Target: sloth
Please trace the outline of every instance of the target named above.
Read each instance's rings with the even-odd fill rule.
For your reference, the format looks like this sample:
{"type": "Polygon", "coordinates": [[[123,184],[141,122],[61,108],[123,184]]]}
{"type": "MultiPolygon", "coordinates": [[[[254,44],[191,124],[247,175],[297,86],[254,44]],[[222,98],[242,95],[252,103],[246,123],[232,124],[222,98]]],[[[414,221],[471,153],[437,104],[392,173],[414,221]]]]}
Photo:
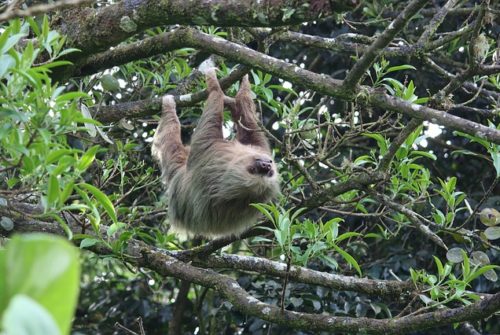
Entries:
{"type": "Polygon", "coordinates": [[[181,140],[180,125],[175,108],[174,96],[167,95],[162,98],[162,115],[153,139],[152,153],[160,165],[163,182],[168,186],[169,222],[172,229],[180,234],[201,236],[209,238],[234,235],[238,236],[257,221],[260,213],[250,204],[267,202],[276,198],[279,193],[279,184],[276,166],[272,159],[270,145],[263,133],[258,129],[257,118],[248,76],[244,77],[234,101],[229,107],[236,130],[236,138],[231,141],[224,139],[222,129],[225,96],[220,86],[213,68],[206,72],[207,89],[209,93],[205,107],[198,124],[192,136],[190,146],[184,146],[181,140]]]}

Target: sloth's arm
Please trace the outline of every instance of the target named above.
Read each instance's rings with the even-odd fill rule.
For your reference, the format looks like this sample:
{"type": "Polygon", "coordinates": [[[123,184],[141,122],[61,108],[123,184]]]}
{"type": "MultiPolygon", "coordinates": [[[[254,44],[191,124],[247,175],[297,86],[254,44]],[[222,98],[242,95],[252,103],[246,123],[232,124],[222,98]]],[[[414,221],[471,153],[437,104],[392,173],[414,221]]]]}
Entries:
{"type": "Polygon", "coordinates": [[[270,152],[270,148],[269,143],[263,132],[259,128],[257,121],[256,107],[252,99],[252,94],[248,77],[248,75],[245,75],[241,82],[240,89],[235,98],[235,103],[231,111],[232,118],[236,125],[237,131],[237,139],[240,143],[244,144],[257,146],[263,149],[267,152],[270,152]]]}
{"type": "Polygon", "coordinates": [[[191,153],[190,158],[196,159],[197,155],[203,155],[208,148],[218,141],[223,140],[222,125],[223,120],[224,94],[219,85],[216,75],[215,70],[211,68],[206,75],[207,87],[209,94],[204,110],[197,126],[191,140],[191,153]]]}
{"type": "Polygon", "coordinates": [[[181,140],[181,134],[180,123],[176,114],[174,97],[170,95],[165,95],[162,100],[162,115],[153,139],[152,150],[152,155],[159,161],[164,181],[168,183],[179,169],[181,167],[186,164],[187,156],[188,153],[181,140]]]}

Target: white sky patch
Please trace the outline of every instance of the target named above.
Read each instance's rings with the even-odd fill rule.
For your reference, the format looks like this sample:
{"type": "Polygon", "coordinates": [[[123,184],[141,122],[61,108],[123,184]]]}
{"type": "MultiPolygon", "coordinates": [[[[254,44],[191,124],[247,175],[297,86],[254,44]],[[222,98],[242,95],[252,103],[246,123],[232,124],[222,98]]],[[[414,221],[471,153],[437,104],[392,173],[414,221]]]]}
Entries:
{"type": "Polygon", "coordinates": [[[121,99],[122,97],[121,93],[117,93],[116,96],[117,99],[121,99]]]}
{"type": "Polygon", "coordinates": [[[428,122],[424,122],[424,125],[428,127],[427,128],[424,132],[424,135],[428,137],[434,138],[442,134],[442,127],[436,124],[428,122]]]}
{"type": "Polygon", "coordinates": [[[457,50],[461,53],[463,53],[465,50],[466,49],[462,46],[457,50]]]}
{"type": "Polygon", "coordinates": [[[148,281],[148,285],[153,286],[155,284],[155,280],[153,279],[149,279],[148,281]]]}
{"type": "Polygon", "coordinates": [[[228,121],[223,127],[223,137],[226,138],[230,136],[232,132],[232,130],[234,123],[232,121],[228,121]]]}
{"type": "Polygon", "coordinates": [[[324,105],[322,105],[319,110],[318,113],[318,114],[323,115],[321,114],[326,114],[328,112],[328,108],[324,105]]]}
{"type": "Polygon", "coordinates": [[[120,88],[125,88],[127,86],[127,82],[124,80],[120,78],[119,77],[118,81],[120,88]]]}
{"type": "Polygon", "coordinates": [[[284,81],[282,86],[287,89],[291,89],[293,86],[294,85],[290,82],[286,81],[284,81]]]}
{"type": "Polygon", "coordinates": [[[143,122],[142,125],[143,127],[147,127],[148,124],[145,122],[143,122]]]}
{"type": "Polygon", "coordinates": [[[279,123],[278,122],[274,122],[272,126],[273,131],[274,130],[278,130],[279,128],[279,123]]]}

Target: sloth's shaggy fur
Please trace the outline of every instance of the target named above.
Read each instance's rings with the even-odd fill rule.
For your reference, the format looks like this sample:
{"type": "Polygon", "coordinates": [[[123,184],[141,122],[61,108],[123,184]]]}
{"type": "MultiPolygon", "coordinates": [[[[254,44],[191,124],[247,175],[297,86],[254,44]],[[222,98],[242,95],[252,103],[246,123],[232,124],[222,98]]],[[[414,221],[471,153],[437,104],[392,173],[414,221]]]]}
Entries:
{"type": "Polygon", "coordinates": [[[173,97],[168,95],[164,96],[162,116],[154,137],[152,149],[153,156],[159,161],[164,182],[168,185],[169,213],[169,221],[172,228],[178,232],[209,237],[214,237],[239,234],[256,222],[260,213],[249,204],[270,201],[279,194],[279,183],[275,165],[272,160],[269,142],[258,128],[254,103],[251,97],[250,84],[246,75],[242,81],[231,112],[232,118],[236,126],[237,134],[235,140],[229,142],[223,138],[222,128],[224,101],[224,94],[220,87],[214,70],[209,70],[206,77],[209,95],[205,108],[191,141],[191,146],[187,147],[182,144],[180,134],[180,124],[175,111],[175,103],[173,97]]]}

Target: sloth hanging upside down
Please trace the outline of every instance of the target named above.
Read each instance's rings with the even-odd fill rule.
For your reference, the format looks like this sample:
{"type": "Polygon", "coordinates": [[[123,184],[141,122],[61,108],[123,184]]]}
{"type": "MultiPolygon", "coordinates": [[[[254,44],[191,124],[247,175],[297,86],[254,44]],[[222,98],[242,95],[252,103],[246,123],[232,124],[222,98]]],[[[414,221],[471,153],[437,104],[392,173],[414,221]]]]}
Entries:
{"type": "Polygon", "coordinates": [[[163,181],[168,185],[169,221],[174,231],[190,235],[214,237],[240,234],[255,223],[260,213],[249,204],[267,202],[275,198],[279,193],[279,183],[275,164],[272,160],[270,146],[265,136],[258,128],[254,103],[251,97],[250,84],[246,75],[243,79],[231,110],[232,118],[236,126],[236,139],[232,141],[224,140],[222,130],[224,99],[224,94],[219,85],[214,68],[206,73],[206,78],[209,95],[206,105],[192,138],[190,147],[184,146],[181,141],[180,124],[176,114],[174,97],[170,95],[163,96],[162,105],[162,116],[153,139],[152,154],[159,162],[161,168],[163,181]]]}

